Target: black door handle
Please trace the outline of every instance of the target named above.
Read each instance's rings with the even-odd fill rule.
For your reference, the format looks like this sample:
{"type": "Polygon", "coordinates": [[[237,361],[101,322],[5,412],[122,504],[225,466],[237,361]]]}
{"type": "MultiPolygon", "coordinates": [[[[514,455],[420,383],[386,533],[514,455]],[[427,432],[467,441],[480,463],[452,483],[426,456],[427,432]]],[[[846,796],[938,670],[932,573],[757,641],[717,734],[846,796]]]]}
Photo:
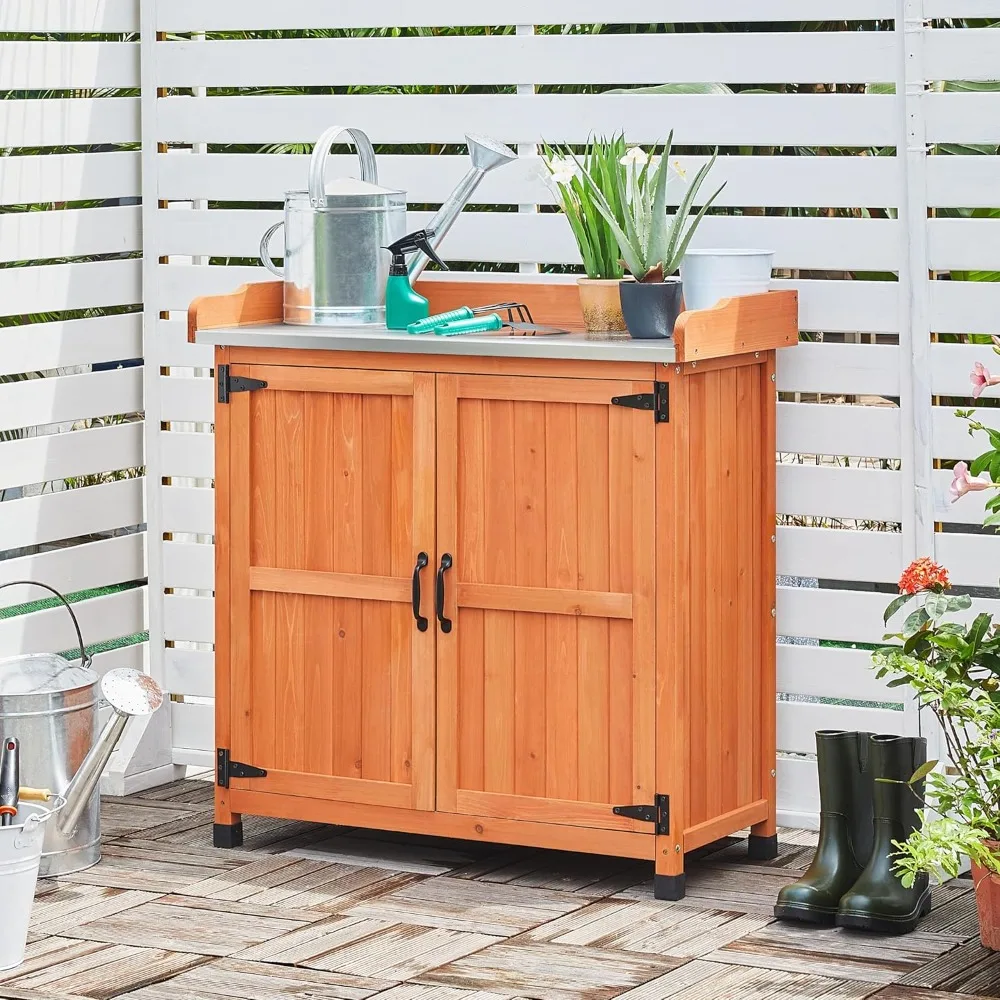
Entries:
{"type": "Polygon", "coordinates": [[[448,553],[442,554],[440,565],[437,573],[436,590],[436,614],[442,632],[449,633],[452,629],[452,621],[444,615],[445,601],[445,572],[453,566],[452,556],[448,553]]]}
{"type": "Polygon", "coordinates": [[[421,602],[421,591],[420,576],[421,570],[427,567],[429,563],[429,555],[425,552],[419,552],[412,576],[412,582],[411,595],[413,616],[418,630],[424,633],[428,628],[428,619],[420,614],[421,602]]]}

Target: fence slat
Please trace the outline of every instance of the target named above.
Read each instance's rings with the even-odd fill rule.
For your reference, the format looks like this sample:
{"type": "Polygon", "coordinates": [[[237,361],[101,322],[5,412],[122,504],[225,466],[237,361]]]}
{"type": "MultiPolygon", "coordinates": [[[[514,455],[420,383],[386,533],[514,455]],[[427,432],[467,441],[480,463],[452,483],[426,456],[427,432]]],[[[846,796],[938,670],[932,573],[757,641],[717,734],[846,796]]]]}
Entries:
{"type": "MultiPolygon", "coordinates": [[[[266,0],[217,0],[209,5],[200,0],[173,0],[157,7],[157,29],[163,31],[209,31],[320,28],[369,28],[407,26],[434,27],[440,25],[468,26],[532,24],[647,23],[654,10],[638,0],[626,0],[611,7],[603,0],[510,0],[502,5],[486,2],[472,4],[464,0],[438,0],[433,4],[415,4],[407,0],[384,0],[377,5],[361,0],[343,0],[334,5],[317,5],[311,0],[290,0],[278,5],[266,0]]],[[[759,0],[750,6],[743,0],[699,0],[697,7],[677,0],[668,0],[655,9],[656,18],[665,22],[680,23],[724,21],[729,22],[893,18],[895,5],[888,0],[759,0]]]]}
{"type": "Polygon", "coordinates": [[[877,679],[868,650],[807,646],[779,643],[777,649],[778,690],[786,694],[863,701],[878,701],[897,704],[901,696],[886,686],[886,681],[877,679]]]}
{"type": "Polygon", "coordinates": [[[214,562],[215,552],[214,545],[176,542],[166,542],[163,549],[164,563],[164,587],[214,591],[214,562]]]}
{"type": "MultiPolygon", "coordinates": [[[[894,220],[709,216],[702,222],[691,243],[693,250],[722,246],[752,249],[763,246],[774,250],[776,268],[889,270],[898,269],[900,260],[897,224],[894,220]]],[[[581,259],[571,230],[562,214],[516,214],[508,212],[467,211],[461,214],[440,250],[444,257],[453,261],[516,262],[523,258],[525,245],[530,246],[533,259],[544,263],[579,264],[581,259]]],[[[279,211],[234,210],[160,211],[158,222],[163,254],[256,257],[262,232],[283,217],[279,211]]],[[[431,212],[409,212],[407,226],[410,231],[423,227],[430,221],[431,212]]]]}
{"type": "Polygon", "coordinates": [[[138,0],[17,0],[0,6],[0,32],[130,33],[138,30],[138,0]]]}
{"type": "Polygon", "coordinates": [[[416,85],[508,85],[531,82],[537,85],[614,84],[621,86],[658,84],[669,65],[671,80],[685,82],[764,82],[776,79],[804,82],[840,81],[862,83],[891,80],[894,70],[894,39],[889,32],[770,32],[764,33],[561,34],[287,39],[167,42],[157,47],[157,84],[162,87],[361,86],[416,85]]]}
{"type": "Polygon", "coordinates": [[[1000,93],[933,93],[926,94],[927,139],[933,143],[952,143],[995,144],[1000,143],[1000,93]]]}
{"type": "MultiPolygon", "coordinates": [[[[1000,219],[939,219],[928,219],[929,257],[931,268],[938,270],[1000,270],[1000,219]]],[[[994,200],[1000,201],[1000,193],[994,192],[994,200]]]]}
{"type": "Polygon", "coordinates": [[[214,698],[214,653],[210,651],[183,649],[172,647],[165,650],[165,672],[166,688],[170,693],[196,697],[214,698]]]}
{"type": "Polygon", "coordinates": [[[48,202],[135,197],[139,196],[139,153],[130,151],[119,152],[8,156],[0,158],[0,205],[24,205],[48,202]]]}
{"type": "Polygon", "coordinates": [[[80,41],[0,41],[0,90],[61,90],[107,88],[136,88],[139,83],[139,60],[138,43],[80,41]]]}
{"type": "Polygon", "coordinates": [[[132,252],[141,248],[140,223],[140,209],[136,206],[8,213],[0,214],[0,262],[31,261],[68,257],[132,252]]]}
{"type": "Polygon", "coordinates": [[[815,732],[819,729],[835,729],[839,730],[884,733],[898,732],[903,724],[903,712],[882,709],[793,702],[779,702],[777,707],[778,747],[780,751],[802,753],[815,752],[815,732]]]}
{"type": "Polygon", "coordinates": [[[214,490],[206,488],[170,486],[163,489],[163,511],[164,533],[185,533],[214,535],[214,490]]]}
{"type": "Polygon", "coordinates": [[[142,410],[141,367],[102,372],[28,380],[5,385],[0,397],[0,430],[23,428],[104,416],[135,413],[142,410]]]}
{"type": "Polygon", "coordinates": [[[0,489],[43,483],[139,467],[143,465],[142,423],[130,423],[20,439],[0,443],[0,489]]]}
{"type": "Polygon", "coordinates": [[[1000,333],[1000,283],[945,281],[930,281],[931,316],[933,328],[939,333],[1000,333]]]}
{"type": "Polygon", "coordinates": [[[668,122],[679,145],[761,145],[894,146],[896,139],[893,95],[812,94],[669,95],[379,95],[315,96],[165,97],[158,101],[160,141],[232,143],[313,142],[331,120],[362,121],[373,143],[462,143],[471,121],[481,131],[507,143],[586,142],[590,135],[624,131],[633,143],[663,142],[668,122]]]}
{"type": "Polygon", "coordinates": [[[777,570],[780,575],[853,581],[895,582],[904,567],[901,533],[897,532],[851,530],[839,528],[792,526],[779,526],[777,532],[777,570]]]}
{"type": "MultiPolygon", "coordinates": [[[[715,186],[727,184],[715,203],[720,206],[813,207],[819,205],[835,207],[896,206],[898,197],[898,171],[892,157],[719,156],[710,178],[715,186]]],[[[284,191],[305,187],[309,156],[298,154],[243,154],[179,155],[188,151],[172,150],[156,158],[161,198],[168,200],[208,199],[233,202],[276,201],[284,191]]],[[[388,155],[378,157],[379,182],[388,188],[405,190],[412,203],[439,203],[446,199],[468,169],[467,155],[388,155]]],[[[469,204],[554,204],[554,195],[544,180],[544,169],[537,159],[524,157],[486,176],[469,204]]],[[[359,170],[357,156],[331,155],[326,176],[356,176],[359,170]]],[[[693,178],[707,158],[681,155],[676,161],[689,178],[693,178]]],[[[667,192],[672,204],[680,200],[687,185],[671,172],[667,192]]],[[[985,171],[982,183],[992,188],[994,174],[985,171]]],[[[5,161],[0,160],[0,179],[5,161]]]]}
{"type": "Polygon", "coordinates": [[[885,632],[882,614],[892,595],[858,591],[779,587],[777,596],[778,630],[781,635],[848,642],[880,643],[885,632]]]}
{"type": "Polygon", "coordinates": [[[115,530],[143,523],[142,479],[133,479],[3,502],[3,516],[0,520],[0,551],[11,550],[30,544],[41,544],[115,530]]]}
{"type": "Polygon", "coordinates": [[[0,102],[0,130],[5,146],[18,147],[91,145],[110,143],[130,143],[139,141],[139,99],[128,97],[84,98],[6,100],[0,102]]]}
{"type": "MultiPolygon", "coordinates": [[[[991,28],[964,28],[960,29],[928,29],[924,35],[926,71],[929,79],[983,81],[996,80],[1000,71],[1000,48],[996,34],[991,28]]],[[[998,13],[994,5],[993,17],[998,13]]]]}
{"type": "Polygon", "coordinates": [[[160,442],[163,475],[167,478],[176,478],[213,479],[215,475],[214,460],[214,435],[207,433],[195,433],[172,431],[165,431],[161,434],[160,442]]]}
{"type": "Polygon", "coordinates": [[[28,324],[5,329],[2,336],[3,349],[0,353],[0,375],[36,372],[101,362],[126,360],[141,355],[141,314],[131,314],[47,323],[28,324]]]}
{"type": "MultiPolygon", "coordinates": [[[[109,585],[142,579],[145,572],[145,551],[146,537],[143,532],[44,551],[34,555],[0,561],[0,582],[28,579],[40,580],[67,594],[109,585]]],[[[46,597],[46,593],[34,587],[9,587],[3,591],[3,606],[9,607],[46,597]]]]}
{"type": "Polygon", "coordinates": [[[164,626],[165,638],[170,641],[200,642],[209,643],[214,642],[214,601],[208,597],[196,597],[172,595],[166,595],[164,599],[164,626]]]}
{"type": "Polygon", "coordinates": [[[34,266],[0,269],[0,314],[17,315],[74,309],[135,304],[141,301],[140,260],[115,260],[111,261],[34,266]]]}
{"type": "Polygon", "coordinates": [[[779,391],[811,392],[867,395],[899,396],[898,346],[890,345],[819,343],[800,341],[795,350],[778,352],[777,371],[779,391]]]}
{"type": "Polygon", "coordinates": [[[777,468],[777,510],[784,514],[895,522],[901,521],[901,497],[898,472],[868,469],[844,468],[805,464],[779,464],[777,468]]]}
{"type": "Polygon", "coordinates": [[[777,423],[777,447],[780,452],[819,455],[895,458],[900,456],[900,412],[895,406],[848,406],[837,404],[802,404],[782,402],[778,404],[777,423]]]}

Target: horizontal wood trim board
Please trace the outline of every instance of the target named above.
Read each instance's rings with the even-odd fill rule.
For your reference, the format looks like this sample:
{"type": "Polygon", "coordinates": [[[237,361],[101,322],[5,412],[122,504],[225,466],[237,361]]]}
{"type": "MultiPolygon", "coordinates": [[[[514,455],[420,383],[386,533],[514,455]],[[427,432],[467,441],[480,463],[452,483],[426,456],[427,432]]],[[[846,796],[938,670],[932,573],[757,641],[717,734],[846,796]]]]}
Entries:
{"type": "Polygon", "coordinates": [[[410,599],[410,580],[359,574],[333,573],[251,566],[249,572],[249,584],[252,591],[370,600],[397,603],[408,603],[410,599]]]}
{"type": "Polygon", "coordinates": [[[761,799],[720,816],[688,828],[684,832],[683,843],[686,851],[694,850],[764,820],[768,814],[768,800],[761,799]]]}
{"type": "Polygon", "coordinates": [[[633,390],[632,383],[581,379],[553,379],[541,377],[526,380],[519,377],[480,375],[458,376],[456,383],[456,395],[460,398],[529,401],[551,401],[556,399],[560,402],[611,406],[612,396],[630,394],[633,390]]]}
{"type": "Polygon", "coordinates": [[[526,820],[578,827],[631,831],[651,835],[655,833],[655,825],[638,822],[615,815],[611,804],[563,800],[534,798],[530,796],[483,791],[458,789],[456,797],[457,811],[464,814],[483,815],[512,820],[526,820]]]}
{"type": "Polygon", "coordinates": [[[318,369],[302,367],[256,366],[246,368],[236,365],[231,372],[267,381],[268,389],[278,391],[311,391],[315,392],[375,395],[413,396],[413,375],[408,372],[385,371],[376,373],[354,371],[346,369],[318,369]]]}
{"type": "Polygon", "coordinates": [[[324,799],[339,803],[354,803],[367,806],[382,805],[393,808],[404,809],[411,807],[412,786],[387,782],[268,769],[267,777],[252,779],[231,779],[231,787],[265,794],[271,791],[278,791],[286,795],[324,799]]]}
{"type": "Polygon", "coordinates": [[[632,594],[595,592],[578,590],[469,583],[458,583],[456,590],[456,599],[459,607],[518,612],[526,612],[620,619],[631,619],[633,614],[632,594]]]}
{"type": "Polygon", "coordinates": [[[361,805],[242,789],[233,786],[230,796],[232,809],[252,815],[270,816],[452,838],[490,844],[497,843],[652,860],[655,852],[655,838],[644,834],[618,831],[589,829],[527,821],[361,805]]]}

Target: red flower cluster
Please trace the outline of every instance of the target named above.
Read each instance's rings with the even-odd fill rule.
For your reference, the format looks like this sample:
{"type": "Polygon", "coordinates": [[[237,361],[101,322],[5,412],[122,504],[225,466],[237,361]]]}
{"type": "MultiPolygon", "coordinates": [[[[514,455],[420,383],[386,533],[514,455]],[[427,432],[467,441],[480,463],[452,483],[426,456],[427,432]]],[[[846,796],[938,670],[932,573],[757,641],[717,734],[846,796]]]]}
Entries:
{"type": "Polygon", "coordinates": [[[947,570],[928,557],[923,557],[912,562],[900,577],[898,586],[901,593],[908,594],[915,594],[925,591],[940,591],[950,587],[950,582],[947,570]]]}

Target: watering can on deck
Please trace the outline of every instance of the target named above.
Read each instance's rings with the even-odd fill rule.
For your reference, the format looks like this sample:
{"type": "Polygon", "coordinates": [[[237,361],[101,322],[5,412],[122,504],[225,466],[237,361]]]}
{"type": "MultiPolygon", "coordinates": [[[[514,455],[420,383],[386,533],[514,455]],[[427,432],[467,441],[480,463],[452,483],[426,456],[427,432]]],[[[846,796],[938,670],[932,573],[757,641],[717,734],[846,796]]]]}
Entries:
{"type": "Polygon", "coordinates": [[[0,735],[19,738],[21,783],[64,797],[65,804],[46,826],[39,876],[44,877],[80,871],[97,863],[101,857],[99,781],[102,773],[132,716],[147,715],[159,708],[164,698],[159,686],[147,675],[129,668],[112,669],[101,678],[92,668],[75,613],[62,594],[47,585],[29,581],[14,581],[0,586],[38,586],[51,592],[64,604],[73,620],[81,655],[78,664],[53,653],[33,653],[0,659],[0,735]],[[98,708],[102,697],[113,710],[103,729],[99,729],[98,708]]]}

